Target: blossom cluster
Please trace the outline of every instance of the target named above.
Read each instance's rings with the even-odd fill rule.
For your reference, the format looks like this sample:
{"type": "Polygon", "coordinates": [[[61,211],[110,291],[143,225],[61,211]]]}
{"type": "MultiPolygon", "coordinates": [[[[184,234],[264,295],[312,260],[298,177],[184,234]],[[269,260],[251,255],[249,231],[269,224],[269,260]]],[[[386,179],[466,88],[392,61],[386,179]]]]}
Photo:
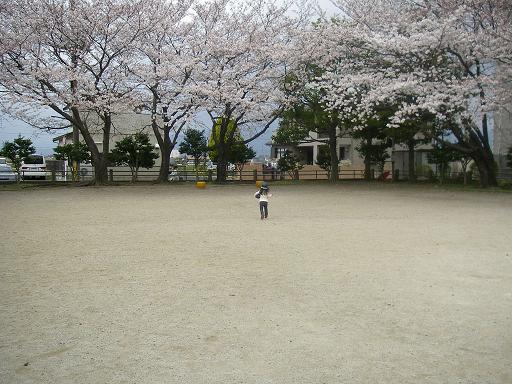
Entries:
{"type": "Polygon", "coordinates": [[[142,110],[178,126],[201,111],[207,111],[214,119],[227,113],[241,125],[257,125],[273,116],[285,99],[282,84],[288,70],[292,65],[295,42],[306,23],[305,10],[293,4],[276,5],[273,1],[265,0],[255,3],[242,3],[235,0],[213,0],[202,2],[191,0],[80,0],[69,1],[40,0],[4,1],[0,11],[0,84],[2,90],[2,107],[8,112],[41,125],[41,109],[52,109],[61,120],[74,121],[73,111],[93,111],[103,116],[130,110],[142,110]]]}

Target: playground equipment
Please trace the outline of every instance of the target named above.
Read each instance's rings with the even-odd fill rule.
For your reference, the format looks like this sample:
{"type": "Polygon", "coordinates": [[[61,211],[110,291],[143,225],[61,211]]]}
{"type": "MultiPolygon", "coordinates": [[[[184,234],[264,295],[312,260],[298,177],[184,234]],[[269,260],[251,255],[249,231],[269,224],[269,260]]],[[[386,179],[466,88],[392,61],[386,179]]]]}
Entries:
{"type": "Polygon", "coordinates": [[[202,189],[206,188],[206,182],[202,181],[197,181],[196,183],[196,187],[200,189],[202,189]]]}

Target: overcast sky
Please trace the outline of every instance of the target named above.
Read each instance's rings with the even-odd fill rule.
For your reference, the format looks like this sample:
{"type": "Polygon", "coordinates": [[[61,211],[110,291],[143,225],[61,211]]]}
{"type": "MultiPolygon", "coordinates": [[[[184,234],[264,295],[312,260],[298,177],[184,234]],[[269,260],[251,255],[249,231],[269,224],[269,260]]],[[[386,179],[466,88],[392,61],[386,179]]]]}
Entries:
{"type": "MultiPolygon", "coordinates": [[[[48,132],[33,128],[23,122],[14,120],[8,116],[2,115],[0,113],[0,146],[2,146],[5,141],[11,141],[20,135],[26,138],[30,138],[33,142],[36,148],[36,152],[40,154],[47,155],[53,154],[53,149],[57,145],[51,139],[64,133],[63,131],[48,132]]],[[[270,148],[264,144],[269,141],[272,134],[272,130],[269,130],[268,132],[250,144],[257,153],[259,155],[268,155],[270,151],[270,148]]],[[[335,13],[335,9],[330,0],[317,0],[321,8],[325,10],[330,14],[335,13]]]]}

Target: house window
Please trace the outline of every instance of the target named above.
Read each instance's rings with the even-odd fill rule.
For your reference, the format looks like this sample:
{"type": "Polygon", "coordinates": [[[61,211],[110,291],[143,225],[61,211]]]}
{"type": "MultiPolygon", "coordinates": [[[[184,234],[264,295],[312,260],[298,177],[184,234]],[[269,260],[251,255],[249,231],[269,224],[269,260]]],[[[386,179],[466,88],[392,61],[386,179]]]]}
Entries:
{"type": "Polygon", "coordinates": [[[344,147],[339,147],[339,160],[345,160],[346,158],[346,148],[344,147]]]}
{"type": "Polygon", "coordinates": [[[95,143],[97,147],[99,152],[102,153],[103,151],[103,143],[101,142],[95,142],[95,143]]]}
{"type": "Polygon", "coordinates": [[[286,148],[275,148],[275,158],[279,159],[285,154],[286,150],[286,148]]]}
{"type": "Polygon", "coordinates": [[[301,163],[309,165],[313,165],[313,146],[305,146],[303,147],[299,147],[297,148],[297,152],[301,160],[301,163]]]}

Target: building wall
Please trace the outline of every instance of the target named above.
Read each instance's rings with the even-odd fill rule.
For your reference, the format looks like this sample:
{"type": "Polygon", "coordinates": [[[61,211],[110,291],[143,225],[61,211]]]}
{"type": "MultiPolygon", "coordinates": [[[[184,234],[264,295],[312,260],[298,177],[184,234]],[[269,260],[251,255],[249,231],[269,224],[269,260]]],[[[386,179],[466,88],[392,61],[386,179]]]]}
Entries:
{"type": "MultiPolygon", "coordinates": [[[[353,167],[364,167],[364,161],[357,150],[355,148],[360,143],[360,139],[354,139],[349,137],[337,138],[337,154],[339,158],[342,151],[341,148],[343,148],[344,156],[339,160],[344,160],[344,163],[353,167]]],[[[299,148],[312,147],[313,155],[313,165],[316,164],[316,160],[319,152],[319,147],[326,145],[325,142],[313,141],[311,142],[303,143],[296,146],[299,148]]],[[[271,144],[271,158],[279,158],[279,150],[294,150],[295,146],[277,145],[271,144]]],[[[315,133],[312,133],[313,140],[317,137],[315,133]]]]}
{"type": "MultiPolygon", "coordinates": [[[[360,143],[360,139],[355,139],[347,137],[338,139],[338,157],[340,154],[340,147],[343,147],[345,152],[344,161],[340,161],[340,170],[364,170],[364,160],[356,149],[360,143]]],[[[407,177],[409,160],[407,147],[400,145],[395,145],[395,147],[389,149],[390,159],[385,164],[385,170],[392,170],[392,162],[394,162],[394,167],[399,170],[401,176],[407,177]]],[[[419,145],[415,152],[415,170],[428,167],[435,172],[435,165],[428,163],[427,154],[431,147],[429,144],[419,145]]],[[[319,147],[326,144],[321,142],[302,143],[297,147],[305,147],[309,146],[313,147],[313,157],[315,161],[318,154],[319,147]]],[[[277,148],[294,150],[294,146],[278,146],[272,145],[271,156],[275,157],[277,148]]],[[[314,161],[313,165],[303,168],[309,170],[320,169],[314,161]]]]}
{"type": "Polygon", "coordinates": [[[507,108],[502,108],[494,114],[494,119],[493,150],[494,155],[500,169],[507,168],[506,165],[507,162],[506,157],[508,150],[512,145],[512,104],[507,108]]]}
{"type": "MultiPolygon", "coordinates": [[[[151,116],[148,114],[142,114],[130,112],[128,113],[116,114],[112,116],[112,126],[110,136],[109,145],[111,150],[115,147],[115,143],[127,136],[141,131],[148,134],[151,142],[155,147],[155,152],[160,154],[156,138],[151,127],[151,116]]],[[[88,114],[85,118],[94,141],[101,153],[103,150],[103,138],[102,121],[96,114],[88,114]]],[[[57,142],[59,146],[67,144],[72,144],[72,132],[59,136],[57,142]]],[[[172,152],[171,157],[176,157],[180,155],[177,148],[172,152]]],[[[160,157],[155,160],[155,167],[159,167],[161,163],[160,157]]]]}
{"type": "MultiPolygon", "coordinates": [[[[409,165],[409,155],[408,151],[404,148],[396,148],[393,152],[390,160],[394,162],[394,169],[398,170],[399,174],[404,176],[408,175],[409,165]]],[[[433,171],[435,171],[435,164],[428,164],[428,149],[422,148],[418,148],[415,152],[415,171],[421,174],[422,168],[427,169],[427,167],[433,171]]]]}

